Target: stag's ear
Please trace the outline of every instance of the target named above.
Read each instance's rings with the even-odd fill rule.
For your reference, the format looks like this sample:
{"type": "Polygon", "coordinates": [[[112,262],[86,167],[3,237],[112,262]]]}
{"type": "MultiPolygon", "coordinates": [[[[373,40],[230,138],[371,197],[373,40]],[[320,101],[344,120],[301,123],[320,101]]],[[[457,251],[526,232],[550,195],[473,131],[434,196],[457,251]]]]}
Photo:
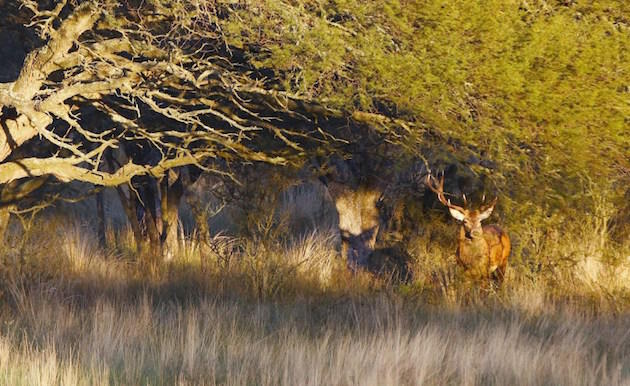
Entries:
{"type": "Polygon", "coordinates": [[[449,212],[453,218],[454,218],[459,221],[463,221],[465,218],[466,217],[464,213],[458,210],[453,208],[449,208],[449,212]]]}
{"type": "Polygon", "coordinates": [[[489,207],[482,210],[484,211],[481,211],[478,217],[480,221],[482,221],[490,217],[494,208],[496,204],[496,202],[495,202],[489,207]]]}

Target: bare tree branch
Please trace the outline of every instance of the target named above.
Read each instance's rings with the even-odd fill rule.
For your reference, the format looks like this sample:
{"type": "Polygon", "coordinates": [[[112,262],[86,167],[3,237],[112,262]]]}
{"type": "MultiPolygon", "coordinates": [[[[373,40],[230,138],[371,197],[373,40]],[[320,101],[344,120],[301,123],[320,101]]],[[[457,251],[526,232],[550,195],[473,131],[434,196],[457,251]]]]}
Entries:
{"type": "MultiPolygon", "coordinates": [[[[40,10],[36,1],[23,0],[23,5],[33,12],[31,26],[38,28],[41,37],[47,39],[42,47],[28,54],[17,81],[0,85],[0,185],[27,178],[51,175],[62,181],[81,181],[101,186],[115,186],[129,183],[132,178],[143,175],[160,177],[171,168],[190,165],[216,170],[206,166],[210,159],[239,160],[284,165],[305,159],[310,152],[319,152],[323,146],[345,145],[352,142],[347,132],[366,130],[388,136],[393,141],[422,131],[420,125],[364,112],[349,112],[328,108],[323,104],[265,86],[266,80],[252,74],[253,68],[244,59],[236,59],[231,48],[226,46],[219,31],[192,18],[180,18],[182,10],[162,7],[159,2],[151,2],[133,11],[118,2],[84,2],[74,8],[71,2],[59,1],[49,10],[40,10]],[[104,155],[122,147],[129,148],[129,161],[112,169],[103,164],[104,155]]],[[[194,7],[179,3],[185,12],[195,13],[194,7]]]]}

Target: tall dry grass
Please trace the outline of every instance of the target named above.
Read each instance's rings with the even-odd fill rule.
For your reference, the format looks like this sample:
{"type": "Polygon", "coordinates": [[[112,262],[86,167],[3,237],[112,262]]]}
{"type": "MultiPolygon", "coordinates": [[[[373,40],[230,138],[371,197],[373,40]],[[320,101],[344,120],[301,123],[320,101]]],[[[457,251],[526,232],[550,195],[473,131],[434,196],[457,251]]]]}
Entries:
{"type": "Polygon", "coordinates": [[[4,320],[0,344],[0,382],[13,385],[136,384],[246,384],[327,385],[350,384],[373,385],[424,384],[501,384],[605,385],[626,384],[629,380],[630,339],[627,332],[628,318],[588,318],[574,315],[529,317],[515,310],[481,310],[450,311],[410,307],[386,296],[330,302],[237,302],[210,295],[178,301],[162,299],[146,291],[134,300],[103,297],[82,306],[44,293],[30,297],[19,317],[4,320]]]}
{"type": "Polygon", "coordinates": [[[13,228],[7,249],[2,251],[0,314],[0,385],[151,384],[314,384],[338,385],[459,384],[630,385],[630,283],[622,279],[627,268],[622,245],[610,259],[607,242],[600,245],[597,232],[574,233],[574,238],[548,236],[536,252],[542,256],[571,255],[571,264],[534,264],[518,255],[513,261],[504,289],[471,297],[469,288],[459,288],[453,266],[448,224],[425,232],[412,244],[416,274],[414,282],[400,285],[365,273],[349,274],[338,258],[335,232],[320,230],[292,238],[276,230],[259,238],[243,239],[217,234],[206,244],[200,243],[193,233],[181,239],[180,255],[169,263],[151,270],[135,259],[133,240],[128,229],[108,230],[107,246],[100,246],[89,222],[53,214],[33,222],[26,232],[13,228]],[[435,285],[434,276],[443,273],[443,285],[435,285]],[[601,261],[597,268],[589,268],[589,261],[601,261]]]}

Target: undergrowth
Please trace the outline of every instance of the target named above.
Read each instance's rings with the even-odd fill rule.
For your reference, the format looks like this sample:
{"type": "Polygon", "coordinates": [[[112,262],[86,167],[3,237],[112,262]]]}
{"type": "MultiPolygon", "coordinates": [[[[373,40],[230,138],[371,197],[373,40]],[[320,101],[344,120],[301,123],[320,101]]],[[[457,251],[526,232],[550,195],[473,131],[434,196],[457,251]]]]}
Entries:
{"type": "Polygon", "coordinates": [[[584,233],[548,239],[535,253],[551,256],[548,260],[514,256],[503,288],[488,293],[460,284],[448,233],[453,230],[447,224],[424,231],[410,244],[415,280],[403,284],[365,272],[351,273],[339,259],[338,240],[333,231],[317,230],[295,237],[278,232],[263,238],[240,238],[219,234],[202,243],[195,233],[181,235],[179,255],[170,262],[150,267],[135,257],[129,229],[108,230],[105,246],[100,243],[89,223],[60,216],[47,216],[33,222],[26,233],[14,226],[2,256],[0,332],[0,384],[8,384],[372,384],[624,384],[630,377],[630,352],[628,308],[630,304],[627,258],[621,256],[628,251],[620,246],[606,262],[584,233]],[[572,255],[564,264],[558,254],[572,255]]]}

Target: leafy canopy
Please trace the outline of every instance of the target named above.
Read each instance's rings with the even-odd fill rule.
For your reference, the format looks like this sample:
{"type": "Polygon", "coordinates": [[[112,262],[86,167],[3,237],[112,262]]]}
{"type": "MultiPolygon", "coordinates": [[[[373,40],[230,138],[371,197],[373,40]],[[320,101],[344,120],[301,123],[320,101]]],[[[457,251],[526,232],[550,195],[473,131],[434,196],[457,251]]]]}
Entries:
{"type": "Polygon", "coordinates": [[[491,175],[498,187],[509,191],[515,200],[538,200],[531,192],[532,185],[546,186],[545,199],[560,197],[558,203],[583,196],[582,182],[588,180],[609,188],[618,196],[623,192],[617,185],[627,179],[630,161],[630,3],[622,1],[472,1],[400,0],[368,1],[356,0],[304,1],[266,0],[231,9],[235,17],[222,19],[223,33],[230,44],[242,48],[258,67],[272,70],[282,89],[323,100],[335,106],[383,113],[426,123],[442,135],[454,150],[463,147],[496,162],[497,170],[479,170],[491,175]]]}

